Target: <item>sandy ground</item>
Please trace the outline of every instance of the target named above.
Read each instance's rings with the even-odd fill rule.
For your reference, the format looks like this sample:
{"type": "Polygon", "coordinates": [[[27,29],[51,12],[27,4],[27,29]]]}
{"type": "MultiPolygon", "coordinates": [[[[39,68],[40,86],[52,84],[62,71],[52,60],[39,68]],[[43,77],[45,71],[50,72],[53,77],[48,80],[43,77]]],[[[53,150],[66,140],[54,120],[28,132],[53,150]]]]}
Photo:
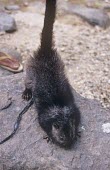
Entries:
{"type": "MultiPolygon", "coordinates": [[[[110,28],[105,30],[101,28],[97,27],[93,27],[82,21],[78,18],[74,16],[65,14],[65,15],[57,17],[54,28],[55,36],[56,46],[64,62],[66,67],[66,71],[69,78],[71,84],[76,90],[78,92],[83,96],[89,98],[96,99],[100,100],[104,107],[110,107],[110,28]]],[[[13,12],[11,15],[15,18],[17,23],[18,31],[12,34],[8,34],[0,35],[0,49],[5,45],[13,47],[18,50],[17,51],[21,53],[23,57],[23,62],[25,62],[30,54],[38,47],[39,43],[41,30],[43,25],[44,11],[37,7],[34,7],[34,10],[13,12]]]]}

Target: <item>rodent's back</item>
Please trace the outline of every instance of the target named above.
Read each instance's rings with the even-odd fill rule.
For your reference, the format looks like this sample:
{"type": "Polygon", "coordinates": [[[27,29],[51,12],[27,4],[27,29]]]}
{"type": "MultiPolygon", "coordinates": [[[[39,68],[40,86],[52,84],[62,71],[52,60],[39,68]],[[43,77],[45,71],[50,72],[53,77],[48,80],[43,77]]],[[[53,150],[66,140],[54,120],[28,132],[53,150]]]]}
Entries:
{"type": "Polygon", "coordinates": [[[33,61],[33,68],[34,66],[36,71],[35,74],[35,80],[34,89],[33,89],[35,97],[38,97],[39,99],[46,100],[55,100],[62,97],[67,90],[68,92],[69,86],[69,84],[67,79],[65,75],[64,68],[64,66],[61,60],[59,55],[58,55],[56,51],[53,50],[50,55],[51,55],[49,60],[42,55],[44,54],[40,54],[38,50],[36,54],[35,52],[35,58],[33,61]]]}

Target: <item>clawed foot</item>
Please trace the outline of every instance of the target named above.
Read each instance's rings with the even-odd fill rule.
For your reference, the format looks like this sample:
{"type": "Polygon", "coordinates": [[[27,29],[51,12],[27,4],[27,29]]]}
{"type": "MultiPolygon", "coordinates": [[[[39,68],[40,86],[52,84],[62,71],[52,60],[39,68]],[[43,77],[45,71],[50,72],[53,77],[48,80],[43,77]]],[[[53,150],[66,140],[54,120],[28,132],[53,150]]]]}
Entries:
{"type": "Polygon", "coordinates": [[[43,139],[46,139],[47,143],[51,142],[51,138],[50,137],[46,135],[46,136],[43,137],[43,139]]]}
{"type": "Polygon", "coordinates": [[[22,97],[23,99],[28,101],[29,100],[32,98],[32,93],[31,89],[25,89],[22,95],[22,97]]]}

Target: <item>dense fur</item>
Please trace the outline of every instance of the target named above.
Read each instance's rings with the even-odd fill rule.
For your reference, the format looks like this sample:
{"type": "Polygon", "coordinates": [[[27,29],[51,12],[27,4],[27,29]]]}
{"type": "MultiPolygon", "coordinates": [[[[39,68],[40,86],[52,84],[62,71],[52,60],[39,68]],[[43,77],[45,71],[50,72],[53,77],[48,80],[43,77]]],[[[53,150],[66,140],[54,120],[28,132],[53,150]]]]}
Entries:
{"type": "Polygon", "coordinates": [[[34,55],[28,62],[27,66],[26,87],[26,88],[23,94],[23,98],[28,100],[29,99],[33,96],[38,114],[38,118],[40,126],[41,126],[51,140],[61,146],[66,147],[71,146],[71,145],[76,138],[77,134],[77,130],[80,120],[80,114],[74,102],[74,98],[73,96],[71,87],[65,75],[64,70],[64,66],[59,55],[54,47],[53,36],[53,26],[55,17],[56,9],[56,0],[46,0],[46,9],[45,13],[44,26],[42,31],[41,40],[41,44],[39,48],[34,54],[34,55]]]}

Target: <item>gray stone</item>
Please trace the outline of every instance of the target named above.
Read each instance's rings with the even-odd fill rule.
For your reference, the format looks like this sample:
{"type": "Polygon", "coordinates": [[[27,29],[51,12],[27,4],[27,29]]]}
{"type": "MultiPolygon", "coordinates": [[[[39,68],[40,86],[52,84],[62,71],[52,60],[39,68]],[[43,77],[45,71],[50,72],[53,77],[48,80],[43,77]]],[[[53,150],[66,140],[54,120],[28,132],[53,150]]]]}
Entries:
{"type": "Polygon", "coordinates": [[[103,8],[105,11],[110,12],[110,5],[105,5],[103,8]]]}
{"type": "MultiPolygon", "coordinates": [[[[73,89],[75,100],[81,112],[81,128],[82,130],[81,137],[74,146],[74,147],[69,150],[62,149],[55,145],[50,143],[43,139],[44,132],[40,127],[37,120],[37,114],[33,105],[23,117],[20,127],[14,137],[2,145],[0,145],[0,170],[51,170],[110,170],[110,133],[105,133],[102,128],[103,124],[110,122],[110,110],[103,109],[99,102],[95,100],[90,100],[82,97],[77,93],[73,89]]],[[[12,103],[9,108],[4,110],[0,111],[0,140],[4,139],[8,135],[12,132],[13,126],[20,111],[24,108],[27,103],[21,99],[21,95],[24,88],[24,76],[21,72],[20,74],[0,78],[0,94],[8,92],[12,99],[12,103]]],[[[6,102],[4,99],[4,103],[6,102]]]]}
{"type": "Polygon", "coordinates": [[[5,31],[9,33],[16,31],[17,29],[16,23],[13,17],[10,16],[10,15],[3,12],[0,12],[0,31],[5,31]]]}
{"type": "Polygon", "coordinates": [[[20,10],[20,6],[18,5],[8,5],[4,7],[6,8],[4,9],[13,11],[20,10]]]}
{"type": "Polygon", "coordinates": [[[90,8],[79,5],[73,5],[69,3],[68,3],[66,8],[64,9],[67,11],[69,12],[67,13],[71,13],[75,14],[83,19],[89,23],[94,26],[97,25],[99,25],[101,27],[106,28],[110,26],[110,19],[108,15],[104,10],[100,9],[90,8]]]}

